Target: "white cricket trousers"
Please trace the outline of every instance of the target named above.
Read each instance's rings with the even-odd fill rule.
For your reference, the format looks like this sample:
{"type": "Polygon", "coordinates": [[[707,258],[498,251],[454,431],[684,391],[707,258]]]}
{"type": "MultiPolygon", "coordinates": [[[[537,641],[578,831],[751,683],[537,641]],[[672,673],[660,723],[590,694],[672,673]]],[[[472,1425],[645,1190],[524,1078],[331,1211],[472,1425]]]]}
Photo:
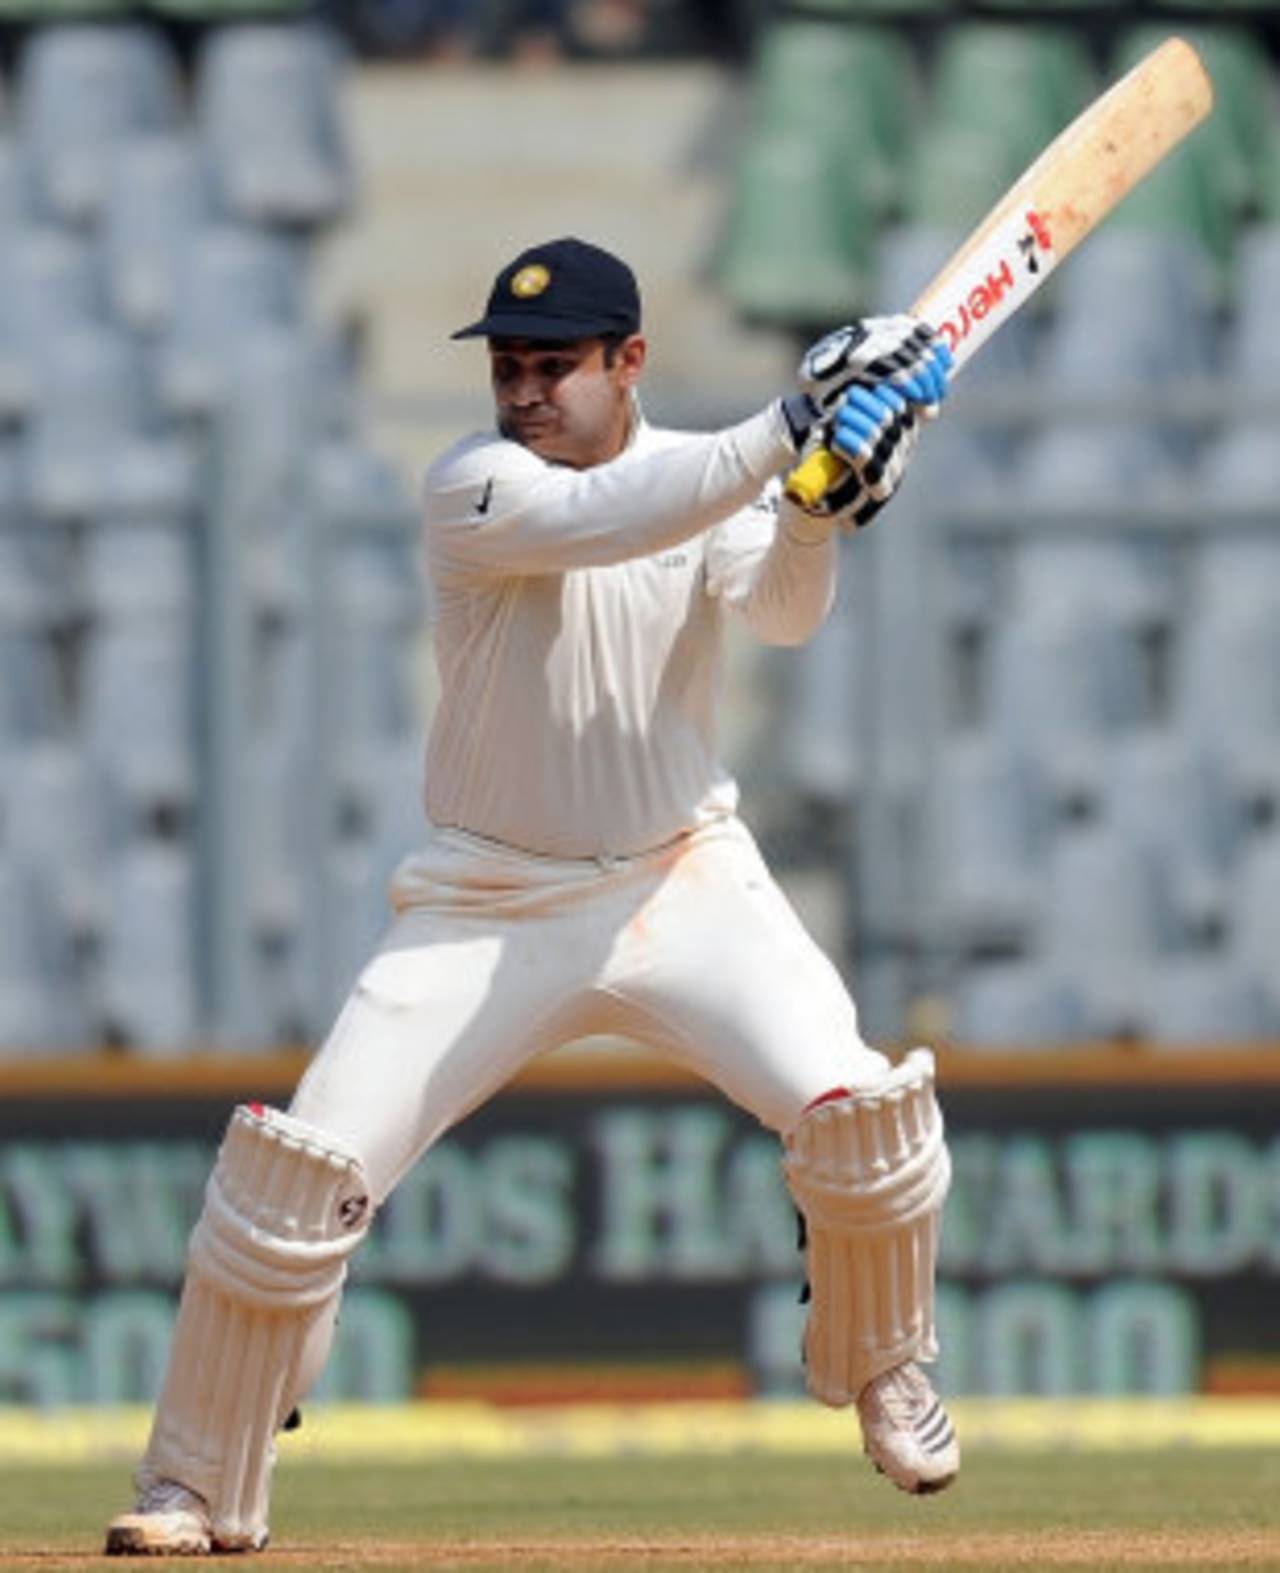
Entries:
{"type": "Polygon", "coordinates": [[[834,1087],[868,1089],[886,1074],[890,1063],[859,1036],[856,1009],[835,968],[811,939],[769,873],[746,826],[730,817],[639,857],[606,861],[544,858],[457,831],[434,830],[427,848],[403,862],[390,885],[396,917],[296,1090],[291,1113],[337,1138],[362,1158],[378,1203],[440,1135],[497,1091],[535,1056],[580,1036],[620,1033],[694,1070],[775,1131],[789,1131],[810,1102],[834,1087]]]}

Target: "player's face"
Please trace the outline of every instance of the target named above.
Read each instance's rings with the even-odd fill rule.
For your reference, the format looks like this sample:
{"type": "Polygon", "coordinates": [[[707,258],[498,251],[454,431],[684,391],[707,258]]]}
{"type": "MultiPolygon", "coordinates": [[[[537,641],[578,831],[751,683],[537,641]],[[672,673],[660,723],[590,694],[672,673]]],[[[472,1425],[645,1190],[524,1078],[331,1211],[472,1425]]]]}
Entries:
{"type": "Polygon", "coordinates": [[[638,334],[625,339],[608,359],[601,339],[549,343],[515,339],[490,340],[491,374],[499,430],[546,460],[576,468],[592,467],[616,457],[626,444],[632,419],[632,393],[645,362],[645,340],[638,334]]]}

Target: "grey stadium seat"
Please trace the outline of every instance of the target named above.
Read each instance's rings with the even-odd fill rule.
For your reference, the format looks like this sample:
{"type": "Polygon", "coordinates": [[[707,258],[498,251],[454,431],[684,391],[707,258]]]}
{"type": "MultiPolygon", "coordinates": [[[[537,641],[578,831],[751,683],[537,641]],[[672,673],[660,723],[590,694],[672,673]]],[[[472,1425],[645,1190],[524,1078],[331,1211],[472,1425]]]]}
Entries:
{"type": "Polygon", "coordinates": [[[960,976],[950,993],[952,1015],[949,1036],[967,1045],[1005,1049],[1050,1048],[1084,1039],[1088,1029],[1087,1016],[1078,994],[1065,979],[1036,959],[972,965],[960,976]]]}
{"type": "Polygon", "coordinates": [[[1237,244],[1235,310],[1224,353],[1224,372],[1248,389],[1275,394],[1280,391],[1280,344],[1274,331],[1274,308],[1280,286],[1280,223],[1273,222],[1250,227],[1241,232],[1237,244]]]}
{"type": "Polygon", "coordinates": [[[85,753],[71,736],[25,743],[21,750],[4,757],[0,795],[0,842],[21,852],[25,859],[39,868],[54,898],[58,914],[69,931],[79,937],[98,933],[102,919],[101,878],[103,847],[101,806],[85,753]]]}
{"type": "Polygon", "coordinates": [[[124,835],[156,811],[182,811],[191,799],[195,772],[194,751],[195,710],[193,696],[195,662],[194,629],[191,616],[180,613],[98,625],[88,638],[84,661],[80,717],[83,737],[98,775],[112,833],[124,835]]]}
{"type": "Polygon", "coordinates": [[[142,26],[120,25],[99,27],[69,25],[30,32],[17,66],[17,120],[24,148],[30,157],[33,182],[43,209],[58,221],[84,225],[100,218],[106,199],[108,162],[113,145],[136,132],[175,127],[183,111],[177,65],[161,34],[142,26]]]}
{"type": "Polygon", "coordinates": [[[994,629],[989,652],[985,723],[992,736],[1014,751],[1027,754],[1041,767],[1055,796],[1064,801],[1095,798],[1106,770],[1106,746],[1125,731],[1148,720],[1149,705],[1144,658],[1139,640],[1104,614],[1081,615],[1072,607],[1052,616],[1012,616],[994,629]]]}
{"type": "Polygon", "coordinates": [[[1212,280],[1199,249],[1181,239],[1135,228],[1101,228],[1050,284],[1056,306],[1054,327],[1041,351],[1041,372],[1052,385],[1106,393],[1118,388],[1151,389],[1169,378],[1206,372],[1211,362],[1214,330],[1212,280]]]}
{"type": "Polygon", "coordinates": [[[71,331],[101,329],[107,322],[107,305],[91,246],[86,240],[47,225],[37,225],[9,233],[0,249],[0,416],[15,420],[25,419],[30,411],[38,365],[50,347],[71,331]]]}
{"type": "MultiPolygon", "coordinates": [[[[1280,507],[1280,448],[1271,418],[1265,417],[1246,424],[1233,425],[1210,440],[1200,453],[1194,471],[1195,491],[1207,510],[1220,510],[1224,504],[1250,509],[1275,510],[1280,507]]],[[[1275,389],[1280,393],[1280,360],[1277,360],[1275,389]]]]}
{"type": "Polygon", "coordinates": [[[165,406],[182,416],[206,416],[216,408],[225,393],[231,360],[251,353],[263,329],[298,325],[302,310],[299,253],[287,239],[238,224],[223,223],[193,232],[181,261],[168,326],[160,347],[159,386],[165,406]]]}
{"type": "Polygon", "coordinates": [[[1178,723],[1221,764],[1241,797],[1275,807],[1280,799],[1280,544],[1270,539],[1225,534],[1210,538],[1203,547],[1187,626],[1175,652],[1173,706],[1178,723]]]}
{"type": "Polygon", "coordinates": [[[122,445],[157,431],[158,413],[148,369],[138,346],[124,331],[103,326],[61,332],[50,341],[32,367],[30,430],[25,453],[28,501],[40,517],[60,520],[88,518],[100,503],[122,445]]]}
{"type": "Polygon", "coordinates": [[[179,1056],[192,1048],[198,1029],[194,872],[191,853],[187,847],[164,841],[141,841],[124,845],[110,861],[105,879],[111,916],[103,938],[99,987],[102,1028],[143,1056],[155,1057],[179,1056]]]}
{"type": "Polygon", "coordinates": [[[1246,831],[1245,815],[1214,760],[1183,732],[1151,728],[1118,738],[1109,749],[1109,763],[1099,805],[1103,821],[1129,844],[1145,849],[1160,872],[1180,927],[1185,926],[1187,943],[1218,931],[1223,924],[1226,882],[1246,831]]]}
{"type": "Polygon", "coordinates": [[[102,222],[102,255],[108,297],[118,318],[140,332],[157,333],[167,328],[173,312],[178,276],[191,248],[192,235],[209,227],[217,215],[205,161],[194,138],[185,132],[131,136],[114,150],[108,168],[108,198],[102,222]]]}
{"type": "Polygon", "coordinates": [[[929,780],[926,810],[931,874],[926,895],[932,925],[947,948],[971,949],[1023,945],[1031,928],[1040,896],[1039,872],[1050,830],[1050,808],[1032,765],[980,734],[947,741],[937,753],[929,780]]]}
{"type": "Polygon", "coordinates": [[[245,24],[210,31],[202,44],[196,67],[196,116],[202,141],[208,152],[219,196],[231,213],[248,222],[316,229],[341,217],[351,204],[353,185],[338,103],[340,48],[335,35],[320,27],[296,24],[260,25],[245,24]]]}
{"type": "Polygon", "coordinates": [[[1274,1034],[1266,994],[1259,978],[1230,958],[1213,955],[1186,955],[1166,959],[1149,973],[1145,1034],[1154,1045],[1204,1047],[1222,1043],[1242,1043],[1266,1039],[1274,1034]]]}
{"type": "Polygon", "coordinates": [[[8,851],[0,850],[0,1057],[80,1052],[87,1037],[87,1020],[82,1009],[70,937],[53,908],[49,891],[35,869],[8,851]]]}

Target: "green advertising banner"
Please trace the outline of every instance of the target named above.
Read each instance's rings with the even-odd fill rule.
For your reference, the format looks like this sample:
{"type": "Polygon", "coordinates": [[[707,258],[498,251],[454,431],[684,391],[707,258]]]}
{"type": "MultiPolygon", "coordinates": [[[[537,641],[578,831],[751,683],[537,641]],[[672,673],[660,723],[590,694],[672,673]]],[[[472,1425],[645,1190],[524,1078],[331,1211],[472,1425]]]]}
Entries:
{"type": "MultiPolygon", "coordinates": [[[[679,1076],[583,1059],[577,1067],[528,1078],[468,1120],[428,1154],[387,1203],[356,1263],[325,1391],[335,1397],[396,1401],[416,1394],[509,1397],[799,1391],[800,1272],[793,1211],[780,1175],[778,1141],[708,1088],[679,1076]]],[[[1165,1064],[1104,1055],[1020,1068],[1007,1061],[944,1058],[940,1080],[956,1174],[942,1234],[940,1382],[952,1393],[1135,1394],[1280,1390],[1280,1125],[1280,1051],[1215,1076],[1213,1060],[1165,1064]]],[[[189,1233],[220,1133],[235,1100],[263,1096],[282,1104],[297,1066],[241,1062],[207,1076],[158,1068],[0,1080],[0,1403],[147,1401],[159,1383],[189,1233]]]]}

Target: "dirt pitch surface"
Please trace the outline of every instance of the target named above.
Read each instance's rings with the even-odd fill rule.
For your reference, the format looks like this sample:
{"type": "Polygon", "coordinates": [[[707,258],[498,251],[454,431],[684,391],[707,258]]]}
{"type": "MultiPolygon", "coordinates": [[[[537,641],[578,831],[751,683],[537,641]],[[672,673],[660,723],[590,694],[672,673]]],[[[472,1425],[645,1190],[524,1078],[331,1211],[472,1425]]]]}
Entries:
{"type": "MultiPolygon", "coordinates": [[[[1280,1531],[1143,1532],[1106,1530],[1092,1532],[1063,1532],[972,1534],[924,1539],[918,1536],[820,1537],[792,1536],[559,1539],[437,1543],[373,1541],[300,1544],[270,1551],[264,1558],[232,1563],[234,1567],[270,1573],[271,1567],[314,1570],[318,1573],[357,1573],[364,1568],[386,1573],[401,1569],[536,1572],[634,1568],[650,1572],[744,1568],[755,1570],[945,1568],[1017,1569],[1036,1566],[1100,1569],[1134,1569],[1242,1567],[1280,1569],[1280,1531]]],[[[94,1552],[34,1551],[0,1556],[0,1568],[44,1573],[101,1568],[191,1566],[189,1559],[170,1561],[105,1559],[94,1552]]],[[[222,1558],[213,1566],[228,1567],[222,1558]]]]}

